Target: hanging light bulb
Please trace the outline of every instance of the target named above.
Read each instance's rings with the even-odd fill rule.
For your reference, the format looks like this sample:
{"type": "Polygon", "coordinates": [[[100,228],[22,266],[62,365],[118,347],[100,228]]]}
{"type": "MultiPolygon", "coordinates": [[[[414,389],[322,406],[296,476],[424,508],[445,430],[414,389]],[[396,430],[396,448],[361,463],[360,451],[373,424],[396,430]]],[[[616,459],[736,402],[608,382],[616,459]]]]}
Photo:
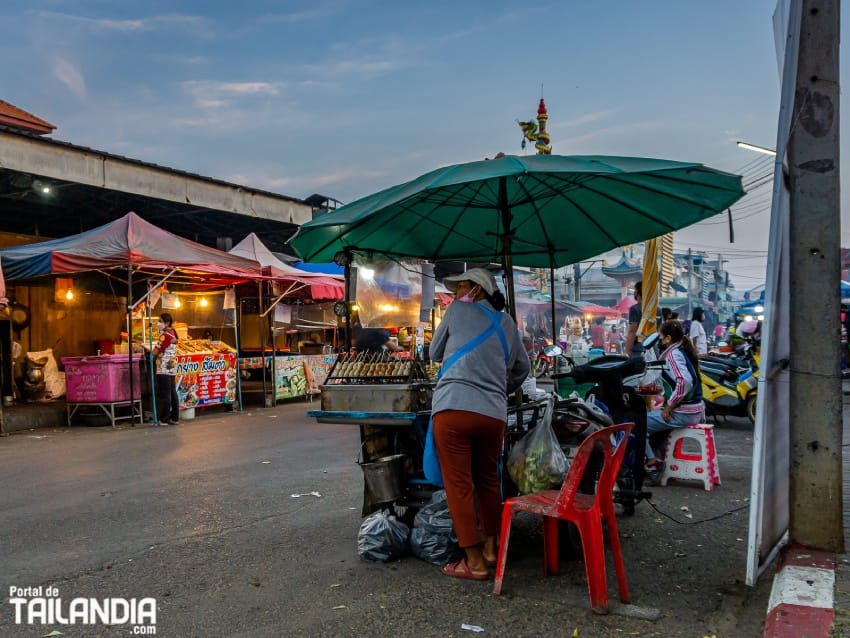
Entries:
{"type": "Polygon", "coordinates": [[[69,301],[70,301],[74,299],[74,294],[73,289],[69,287],[66,292],[65,295],[65,299],[69,301]]]}
{"type": "Polygon", "coordinates": [[[206,307],[208,306],[208,302],[206,298],[207,297],[201,297],[199,302],[201,307],[206,307]]]}
{"type": "Polygon", "coordinates": [[[181,303],[178,297],[175,294],[174,300],[175,308],[179,308],[181,307],[181,303]]]}

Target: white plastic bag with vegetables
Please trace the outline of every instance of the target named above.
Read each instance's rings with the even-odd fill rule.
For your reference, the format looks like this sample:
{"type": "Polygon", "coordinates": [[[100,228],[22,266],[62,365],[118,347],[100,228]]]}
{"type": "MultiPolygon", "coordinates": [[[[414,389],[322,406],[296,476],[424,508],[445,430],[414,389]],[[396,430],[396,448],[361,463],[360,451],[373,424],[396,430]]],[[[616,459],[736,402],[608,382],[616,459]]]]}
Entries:
{"type": "Polygon", "coordinates": [[[551,426],[554,405],[551,397],[539,422],[533,429],[514,445],[508,457],[507,468],[510,476],[521,494],[537,492],[552,488],[558,488],[562,483],[568,467],[568,461],[556,438],[551,426]]]}

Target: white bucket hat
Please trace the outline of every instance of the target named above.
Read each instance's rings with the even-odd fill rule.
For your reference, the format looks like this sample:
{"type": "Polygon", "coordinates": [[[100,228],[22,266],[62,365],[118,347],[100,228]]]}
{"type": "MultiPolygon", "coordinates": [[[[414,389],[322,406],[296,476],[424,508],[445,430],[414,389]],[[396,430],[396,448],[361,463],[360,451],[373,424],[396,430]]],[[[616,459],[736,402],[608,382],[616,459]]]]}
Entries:
{"type": "Polygon", "coordinates": [[[492,295],[497,289],[496,279],[491,272],[483,268],[473,268],[459,274],[446,277],[442,280],[445,286],[449,291],[454,292],[457,287],[459,281],[470,281],[481,286],[481,287],[488,295],[492,295]]]}

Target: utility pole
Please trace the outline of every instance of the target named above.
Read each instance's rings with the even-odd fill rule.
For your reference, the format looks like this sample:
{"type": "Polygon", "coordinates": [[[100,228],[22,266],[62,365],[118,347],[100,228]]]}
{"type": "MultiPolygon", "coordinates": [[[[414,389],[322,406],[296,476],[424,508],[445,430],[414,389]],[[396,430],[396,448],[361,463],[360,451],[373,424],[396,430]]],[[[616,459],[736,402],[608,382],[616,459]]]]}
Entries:
{"type": "Polygon", "coordinates": [[[789,300],[790,350],[790,541],[809,547],[838,552],[844,551],[842,512],[842,397],[838,346],[840,331],[839,306],[840,248],[839,103],[839,34],[840,10],[838,0],[803,0],[793,117],[794,122],[788,142],[790,189],[789,234],[791,238],[789,258],[790,288],[789,300]],[[812,313],[816,313],[819,329],[811,330],[812,313]]]}
{"type": "Polygon", "coordinates": [[[690,319],[692,315],[692,295],[693,269],[693,260],[692,249],[688,248],[688,272],[687,295],[687,316],[683,319],[690,319]]]}
{"type": "Polygon", "coordinates": [[[580,263],[576,263],[573,265],[574,279],[574,288],[575,300],[576,302],[580,301],[581,289],[580,281],[581,279],[581,267],[580,263]]]}
{"type": "Polygon", "coordinates": [[[715,305],[715,319],[717,323],[720,323],[719,315],[721,311],[720,294],[720,279],[723,268],[722,255],[718,252],[717,266],[714,273],[715,289],[715,297],[714,301],[715,305]]]}

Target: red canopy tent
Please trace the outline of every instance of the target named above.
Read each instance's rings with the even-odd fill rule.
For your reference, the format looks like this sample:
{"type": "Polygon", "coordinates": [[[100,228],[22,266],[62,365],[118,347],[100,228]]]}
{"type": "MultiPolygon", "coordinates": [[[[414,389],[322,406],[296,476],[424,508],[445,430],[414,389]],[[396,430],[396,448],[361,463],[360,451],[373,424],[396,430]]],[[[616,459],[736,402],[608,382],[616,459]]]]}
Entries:
{"type": "Polygon", "coordinates": [[[618,307],[607,307],[594,304],[581,305],[581,310],[586,314],[590,314],[594,316],[602,316],[608,319],[616,319],[620,318],[622,313],[618,307]]]}

